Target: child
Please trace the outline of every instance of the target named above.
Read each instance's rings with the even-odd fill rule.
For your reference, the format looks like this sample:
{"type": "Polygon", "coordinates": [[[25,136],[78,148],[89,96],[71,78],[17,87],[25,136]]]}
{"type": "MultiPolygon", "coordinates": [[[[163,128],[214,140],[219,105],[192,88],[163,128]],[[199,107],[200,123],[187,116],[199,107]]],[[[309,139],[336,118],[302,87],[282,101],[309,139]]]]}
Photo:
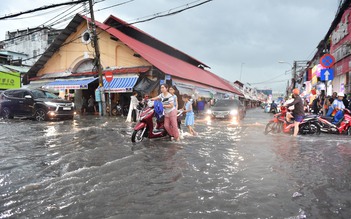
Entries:
{"type": "Polygon", "coordinates": [[[183,112],[186,113],[185,124],[188,128],[189,129],[189,133],[195,136],[197,135],[197,131],[196,133],[192,126],[194,125],[194,114],[192,106],[192,102],[188,100],[191,98],[186,94],[184,94],[183,97],[182,97],[185,104],[184,105],[183,112]]]}

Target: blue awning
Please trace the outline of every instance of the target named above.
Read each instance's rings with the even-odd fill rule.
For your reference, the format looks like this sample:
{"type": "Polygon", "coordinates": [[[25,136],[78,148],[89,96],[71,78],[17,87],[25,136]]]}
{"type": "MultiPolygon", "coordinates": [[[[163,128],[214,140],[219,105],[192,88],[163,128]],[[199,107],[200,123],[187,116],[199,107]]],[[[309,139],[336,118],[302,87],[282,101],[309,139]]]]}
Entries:
{"type": "Polygon", "coordinates": [[[122,78],[113,78],[111,82],[109,84],[104,78],[103,80],[103,84],[105,91],[110,92],[116,93],[127,92],[132,92],[135,85],[138,79],[138,77],[124,77],[122,78]]]}
{"type": "Polygon", "coordinates": [[[89,83],[90,83],[98,79],[99,78],[89,78],[91,79],[75,80],[59,80],[51,82],[42,87],[45,87],[43,88],[60,89],[88,89],[88,87],[89,83]]]}

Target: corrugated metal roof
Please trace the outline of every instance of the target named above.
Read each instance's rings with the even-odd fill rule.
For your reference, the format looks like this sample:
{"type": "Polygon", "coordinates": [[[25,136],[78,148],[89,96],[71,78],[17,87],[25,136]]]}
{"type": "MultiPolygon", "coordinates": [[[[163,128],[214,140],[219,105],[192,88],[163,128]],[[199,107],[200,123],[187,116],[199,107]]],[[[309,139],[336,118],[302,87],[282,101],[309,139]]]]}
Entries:
{"type": "Polygon", "coordinates": [[[209,86],[214,87],[220,90],[228,91],[239,94],[241,93],[237,90],[218,76],[210,72],[190,64],[160,51],[135,39],[126,35],[118,30],[110,27],[110,26],[97,22],[96,21],[96,25],[100,28],[107,31],[109,33],[120,40],[150,63],[165,73],[173,76],[185,79],[202,84],[209,86]]]}

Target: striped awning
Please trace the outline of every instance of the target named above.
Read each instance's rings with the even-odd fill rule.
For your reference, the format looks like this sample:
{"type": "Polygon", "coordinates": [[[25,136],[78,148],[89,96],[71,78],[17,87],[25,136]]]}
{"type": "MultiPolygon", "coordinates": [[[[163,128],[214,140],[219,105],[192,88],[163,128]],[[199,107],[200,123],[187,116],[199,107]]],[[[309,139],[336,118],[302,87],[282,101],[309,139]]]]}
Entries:
{"type": "Polygon", "coordinates": [[[91,79],[75,80],[59,80],[51,82],[43,86],[44,88],[53,89],[88,89],[88,87],[89,83],[90,83],[98,79],[99,78],[89,78],[91,79]]]}
{"type": "Polygon", "coordinates": [[[115,93],[132,92],[135,85],[138,79],[138,77],[122,77],[120,78],[113,78],[111,82],[110,83],[103,79],[103,83],[104,89],[105,91],[115,93]]]}

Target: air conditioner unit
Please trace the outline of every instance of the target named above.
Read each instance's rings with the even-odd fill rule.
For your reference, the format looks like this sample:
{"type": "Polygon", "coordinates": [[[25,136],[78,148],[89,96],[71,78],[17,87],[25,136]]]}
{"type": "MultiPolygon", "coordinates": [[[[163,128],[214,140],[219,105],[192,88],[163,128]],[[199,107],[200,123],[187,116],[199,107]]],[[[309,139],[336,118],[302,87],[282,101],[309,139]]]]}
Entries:
{"type": "Polygon", "coordinates": [[[90,30],[86,30],[81,36],[81,40],[83,44],[88,44],[91,42],[92,36],[92,32],[91,34],[90,30]]]}

